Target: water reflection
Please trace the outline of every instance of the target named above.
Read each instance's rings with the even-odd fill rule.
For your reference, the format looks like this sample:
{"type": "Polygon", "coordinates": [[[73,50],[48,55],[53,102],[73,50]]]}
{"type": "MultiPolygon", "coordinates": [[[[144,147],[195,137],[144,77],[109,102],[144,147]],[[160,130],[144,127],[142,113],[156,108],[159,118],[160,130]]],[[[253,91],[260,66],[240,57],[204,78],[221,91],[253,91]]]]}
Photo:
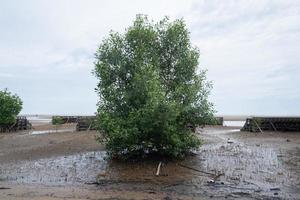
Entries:
{"type": "Polygon", "coordinates": [[[30,135],[37,135],[42,134],[55,133],[70,132],[74,132],[75,130],[75,128],[71,128],[73,129],[65,129],[53,130],[49,130],[33,131],[29,132],[30,135]]]}
{"type": "Polygon", "coordinates": [[[223,126],[230,126],[239,127],[243,127],[245,123],[245,121],[224,121],[223,124],[223,126]]]}

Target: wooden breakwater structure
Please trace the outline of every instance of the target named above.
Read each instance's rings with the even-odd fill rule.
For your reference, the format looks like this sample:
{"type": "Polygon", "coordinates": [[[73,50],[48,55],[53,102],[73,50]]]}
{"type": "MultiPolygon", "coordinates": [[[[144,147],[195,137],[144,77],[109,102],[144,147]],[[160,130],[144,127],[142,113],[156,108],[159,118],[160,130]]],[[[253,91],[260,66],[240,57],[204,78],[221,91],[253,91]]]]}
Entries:
{"type": "Polygon", "coordinates": [[[63,124],[70,123],[77,123],[79,117],[82,117],[80,116],[61,116],[57,115],[59,116],[52,116],[52,122],[53,120],[53,119],[58,118],[62,119],[63,124]]]}
{"type": "Polygon", "coordinates": [[[67,116],[55,115],[57,116],[52,116],[52,121],[56,118],[61,118],[62,120],[62,124],[72,123],[76,123],[76,131],[96,130],[95,125],[96,116],[67,116]]]}
{"type": "Polygon", "coordinates": [[[96,130],[96,116],[82,116],[78,118],[76,126],[76,131],[81,131],[92,130],[96,130]]]}
{"type": "MultiPolygon", "coordinates": [[[[57,116],[52,116],[52,120],[58,117],[62,119],[63,123],[63,124],[68,123],[76,123],[76,131],[97,130],[96,129],[96,116],[63,116],[55,115],[57,116]]],[[[218,125],[222,126],[224,121],[223,117],[216,117],[209,123],[205,125],[218,125]]]]}
{"type": "Polygon", "coordinates": [[[259,132],[268,131],[296,131],[300,132],[300,117],[249,117],[251,118],[247,118],[245,123],[241,131],[259,132]]]}
{"type": "Polygon", "coordinates": [[[0,124],[0,132],[13,132],[21,130],[28,130],[32,128],[32,127],[31,123],[27,120],[27,118],[22,116],[18,116],[16,119],[15,123],[9,124],[0,124]]]}

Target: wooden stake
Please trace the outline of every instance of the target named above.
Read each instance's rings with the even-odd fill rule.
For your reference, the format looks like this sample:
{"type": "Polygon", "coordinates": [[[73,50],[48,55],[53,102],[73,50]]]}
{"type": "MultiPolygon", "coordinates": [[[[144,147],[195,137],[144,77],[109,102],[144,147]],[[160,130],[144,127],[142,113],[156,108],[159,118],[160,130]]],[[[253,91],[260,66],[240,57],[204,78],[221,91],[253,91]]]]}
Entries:
{"type": "Polygon", "coordinates": [[[160,172],[160,170],[162,162],[159,162],[156,173],[156,176],[159,176],[160,172]]]}

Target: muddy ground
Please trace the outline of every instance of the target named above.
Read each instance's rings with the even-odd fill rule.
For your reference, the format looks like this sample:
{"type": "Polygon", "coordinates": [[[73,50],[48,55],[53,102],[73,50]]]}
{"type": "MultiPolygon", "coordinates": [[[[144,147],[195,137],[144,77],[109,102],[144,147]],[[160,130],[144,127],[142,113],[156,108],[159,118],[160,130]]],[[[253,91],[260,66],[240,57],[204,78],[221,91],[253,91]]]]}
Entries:
{"type": "Polygon", "coordinates": [[[160,176],[155,176],[157,165],[161,160],[125,163],[107,160],[104,146],[95,141],[96,133],[91,131],[81,132],[75,132],[74,125],[65,125],[57,128],[60,132],[54,133],[56,127],[46,124],[35,125],[35,132],[27,132],[4,134],[0,135],[0,200],[29,199],[55,200],[66,199],[300,199],[300,133],[282,133],[276,132],[254,133],[240,132],[237,127],[208,127],[203,130],[198,129],[198,135],[205,141],[200,150],[180,161],[163,161],[160,176]],[[53,130],[46,134],[42,133],[46,130],[53,130]]]}

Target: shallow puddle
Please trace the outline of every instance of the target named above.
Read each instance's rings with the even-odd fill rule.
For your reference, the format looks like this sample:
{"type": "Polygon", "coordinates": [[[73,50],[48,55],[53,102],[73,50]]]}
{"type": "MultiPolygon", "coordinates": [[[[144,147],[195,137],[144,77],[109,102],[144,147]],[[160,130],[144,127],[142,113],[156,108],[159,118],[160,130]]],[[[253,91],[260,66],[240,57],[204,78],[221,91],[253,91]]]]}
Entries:
{"type": "Polygon", "coordinates": [[[66,129],[52,130],[48,130],[36,131],[32,131],[28,133],[31,135],[36,135],[43,134],[56,133],[69,132],[73,132],[76,130],[73,128],[71,129],[66,129]]]}
{"type": "Polygon", "coordinates": [[[227,126],[238,127],[243,127],[245,123],[245,121],[224,121],[223,124],[223,126],[227,126]]]}

